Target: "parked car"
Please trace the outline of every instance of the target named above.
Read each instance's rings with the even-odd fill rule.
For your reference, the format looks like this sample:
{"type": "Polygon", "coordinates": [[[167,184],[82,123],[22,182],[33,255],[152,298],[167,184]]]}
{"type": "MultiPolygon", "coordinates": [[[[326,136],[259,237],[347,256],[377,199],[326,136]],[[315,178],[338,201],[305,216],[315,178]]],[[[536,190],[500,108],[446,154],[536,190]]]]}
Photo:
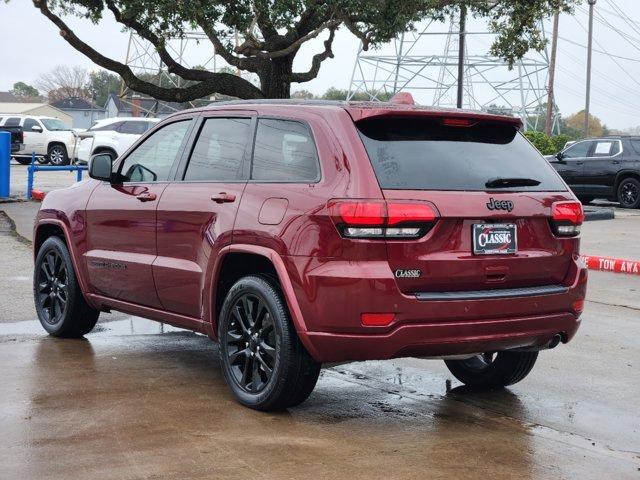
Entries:
{"type": "Polygon", "coordinates": [[[54,165],[67,165],[74,156],[76,147],[76,135],[69,126],[65,125],[61,120],[51,117],[20,115],[3,115],[1,126],[21,126],[24,133],[24,147],[14,154],[14,158],[20,163],[25,165],[31,163],[32,152],[41,158],[45,159],[54,165]]]}
{"type": "Polygon", "coordinates": [[[619,202],[623,208],[640,208],[640,137],[628,136],[608,136],[610,137],[594,138],[579,141],[568,146],[551,159],[551,163],[582,202],[588,203],[597,198],[605,199],[619,202]]]}
{"type": "Polygon", "coordinates": [[[78,163],[87,163],[91,155],[102,153],[108,154],[114,159],[118,157],[123,153],[145,132],[159,122],[159,119],[153,118],[122,118],[116,117],[99,121],[85,132],[79,134],[81,140],[78,152],[78,163]]]}
{"type": "Polygon", "coordinates": [[[430,109],[390,103],[304,102],[274,101],[225,103],[175,114],[149,131],[112,164],[111,155],[99,154],[90,159],[89,173],[92,180],[47,194],[35,223],[35,304],[43,328],[55,337],[78,337],[92,331],[100,311],[119,310],[203,333],[219,341],[222,372],[231,390],[242,404],[260,410],[278,410],[302,403],[314,389],[322,363],[410,356],[444,358],[449,369],[464,384],[487,388],[506,386],[522,380],[534,366],[539,351],[570,341],[579,327],[588,273],[579,256],[579,232],[583,217],[582,205],[536,149],[519,132],[519,119],[472,112],[430,109]]]}
{"type": "MultiPolygon", "coordinates": [[[[11,155],[23,149],[24,139],[22,127],[18,126],[1,126],[0,127],[0,131],[8,131],[11,135],[10,147],[10,151],[11,155]]],[[[0,125],[1,125],[2,119],[0,116],[0,125]]]]}

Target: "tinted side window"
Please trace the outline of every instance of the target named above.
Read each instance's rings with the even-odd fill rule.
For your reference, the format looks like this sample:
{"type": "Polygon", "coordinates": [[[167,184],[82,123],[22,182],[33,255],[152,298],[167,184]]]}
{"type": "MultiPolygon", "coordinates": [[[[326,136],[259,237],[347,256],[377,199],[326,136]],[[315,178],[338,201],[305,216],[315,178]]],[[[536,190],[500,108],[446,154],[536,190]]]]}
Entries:
{"type": "Polygon", "coordinates": [[[39,126],[36,120],[35,120],[31,118],[27,118],[24,123],[23,128],[25,131],[31,131],[32,127],[37,126],[39,126]]]}
{"type": "Polygon", "coordinates": [[[630,140],[629,142],[631,145],[636,154],[640,155],[640,140],[630,140]]]}
{"type": "Polygon", "coordinates": [[[148,129],[147,122],[131,121],[124,121],[118,129],[118,133],[128,134],[141,135],[148,129]]]}
{"type": "Polygon", "coordinates": [[[184,120],[167,125],[151,135],[127,157],[120,168],[120,172],[125,182],[145,182],[164,181],[168,180],[171,168],[186,139],[186,134],[190,124],[190,120],[184,120]]]}
{"type": "Polygon", "coordinates": [[[183,180],[196,180],[221,182],[226,181],[237,181],[243,179],[243,163],[245,148],[249,142],[250,118],[210,118],[205,120],[193,150],[183,180]]]}
{"type": "Polygon", "coordinates": [[[259,119],[256,136],[252,170],[252,179],[259,181],[269,181],[291,183],[305,183],[318,181],[320,174],[317,153],[313,139],[307,126],[299,122],[286,120],[259,119]]]}
{"type": "Polygon", "coordinates": [[[116,122],[114,123],[113,123],[101,126],[96,126],[92,127],[87,131],[116,131],[120,126],[124,122],[116,122]]]}
{"type": "Polygon", "coordinates": [[[19,126],[20,124],[20,118],[19,118],[11,117],[13,118],[8,118],[5,124],[5,126],[19,126]]]}
{"type": "Polygon", "coordinates": [[[575,144],[564,150],[563,154],[565,158],[577,158],[586,157],[591,147],[594,142],[590,141],[585,141],[583,142],[579,142],[575,144]]]}

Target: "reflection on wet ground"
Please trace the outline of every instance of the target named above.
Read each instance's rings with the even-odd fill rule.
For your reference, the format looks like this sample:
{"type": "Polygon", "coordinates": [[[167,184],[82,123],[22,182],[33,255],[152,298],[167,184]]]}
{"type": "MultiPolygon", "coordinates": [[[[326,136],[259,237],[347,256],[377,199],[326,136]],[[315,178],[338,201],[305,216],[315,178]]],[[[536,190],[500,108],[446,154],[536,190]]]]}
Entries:
{"type": "MultiPolygon", "coordinates": [[[[214,478],[441,478],[638,478],[640,465],[635,426],[629,425],[621,433],[621,449],[599,440],[599,424],[593,427],[594,438],[571,432],[572,416],[564,415],[565,429],[538,421],[538,413],[544,406],[544,400],[512,389],[481,393],[456,386],[446,389],[447,374],[417,359],[348,364],[324,370],[315,392],[303,406],[277,415],[255,412],[239,406],[230,395],[219,370],[216,345],[205,337],[138,318],[102,323],[84,340],[60,340],[44,336],[38,322],[0,324],[0,368],[4,393],[0,397],[0,459],[1,479],[100,479],[167,478],[183,479],[214,478]]],[[[535,391],[536,379],[521,391],[535,391]]],[[[547,406],[552,411],[556,401],[552,397],[547,406]]]]}

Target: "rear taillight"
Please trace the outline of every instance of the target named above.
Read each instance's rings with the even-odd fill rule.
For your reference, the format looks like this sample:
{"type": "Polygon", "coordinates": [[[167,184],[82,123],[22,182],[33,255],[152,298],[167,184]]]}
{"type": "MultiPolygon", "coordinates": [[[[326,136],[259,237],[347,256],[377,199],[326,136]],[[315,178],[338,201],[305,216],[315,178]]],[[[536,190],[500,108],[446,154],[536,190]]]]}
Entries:
{"type": "Polygon", "coordinates": [[[422,237],[430,230],[438,217],[437,208],[428,202],[424,202],[369,200],[330,200],[328,204],[329,213],[336,227],[343,237],[358,239],[406,239],[422,237]]]}
{"type": "Polygon", "coordinates": [[[582,204],[577,201],[563,201],[561,202],[557,202],[552,205],[552,225],[555,233],[559,236],[577,236],[580,232],[580,228],[584,220],[584,214],[582,204]]]}

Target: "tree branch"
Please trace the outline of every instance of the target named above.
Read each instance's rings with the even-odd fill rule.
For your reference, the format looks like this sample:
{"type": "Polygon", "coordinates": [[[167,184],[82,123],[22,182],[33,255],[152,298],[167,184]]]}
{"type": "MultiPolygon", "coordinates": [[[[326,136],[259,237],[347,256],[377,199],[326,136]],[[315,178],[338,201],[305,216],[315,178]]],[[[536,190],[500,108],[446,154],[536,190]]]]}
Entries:
{"type": "Polygon", "coordinates": [[[220,40],[215,30],[206,19],[198,16],[196,20],[197,25],[199,26],[215,47],[215,53],[219,55],[229,64],[239,69],[256,73],[260,70],[262,63],[258,58],[243,58],[233,55],[220,40]]]}
{"type": "Polygon", "coordinates": [[[340,25],[341,21],[337,20],[330,20],[323,23],[315,29],[307,34],[293,41],[286,47],[279,50],[269,52],[265,52],[255,49],[246,48],[241,52],[244,54],[266,59],[270,59],[282,57],[289,55],[297,51],[303,43],[316,37],[324,30],[328,28],[331,30],[335,30],[340,25]]]}
{"type": "Polygon", "coordinates": [[[269,3],[264,0],[254,0],[253,5],[255,15],[255,19],[262,34],[265,39],[270,40],[279,36],[277,30],[274,26],[269,16],[269,3]]]}
{"type": "Polygon", "coordinates": [[[61,36],[74,48],[89,58],[98,65],[119,74],[130,88],[141,93],[149,95],[159,100],[184,102],[204,97],[213,93],[217,93],[242,98],[259,98],[263,96],[261,90],[242,78],[231,74],[204,72],[207,78],[192,86],[184,88],[164,88],[139,79],[128,66],[103,55],[78,38],[68,25],[48,8],[46,0],[33,0],[33,4],[46,17],[59,28],[61,36]]]}
{"type": "Polygon", "coordinates": [[[294,72],[291,76],[291,81],[300,83],[309,81],[317,77],[322,62],[328,58],[333,58],[332,45],[335,36],[335,32],[339,24],[329,28],[329,36],[324,43],[325,50],[321,53],[317,54],[312,57],[312,67],[306,72],[299,72],[301,73],[294,72]]]}

